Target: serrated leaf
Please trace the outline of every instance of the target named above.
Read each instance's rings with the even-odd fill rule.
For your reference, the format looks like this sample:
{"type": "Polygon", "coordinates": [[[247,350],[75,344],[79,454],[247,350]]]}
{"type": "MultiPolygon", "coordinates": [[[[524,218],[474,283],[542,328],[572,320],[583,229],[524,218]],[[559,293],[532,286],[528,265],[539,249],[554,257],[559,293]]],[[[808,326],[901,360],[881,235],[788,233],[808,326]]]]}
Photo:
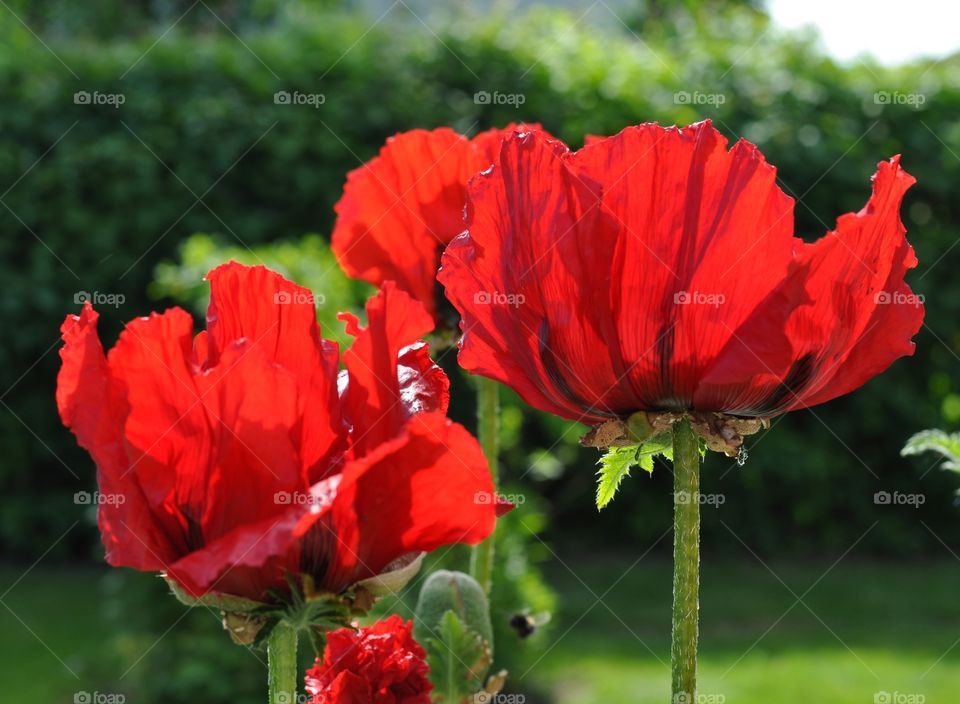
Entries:
{"type": "Polygon", "coordinates": [[[491,650],[489,644],[475,631],[465,626],[453,610],[444,613],[437,631],[423,643],[427,654],[427,661],[430,668],[430,679],[434,686],[431,696],[434,702],[446,704],[467,704],[483,686],[483,679],[491,663],[491,650]]]}
{"type": "Polygon", "coordinates": [[[672,436],[670,432],[657,435],[637,446],[609,448],[598,462],[600,468],[597,473],[598,479],[596,502],[598,510],[603,509],[614,497],[623,479],[628,476],[633,467],[639,467],[651,475],[653,471],[653,460],[658,455],[664,456],[668,459],[672,459],[672,436]]]}
{"type": "MultiPolygon", "coordinates": [[[[600,468],[597,473],[598,477],[598,483],[596,497],[596,503],[598,510],[603,509],[613,498],[622,480],[629,475],[631,468],[638,465],[638,447],[629,447],[627,448],[611,448],[597,461],[600,468]]],[[[650,459],[650,467],[647,471],[652,471],[652,459],[650,459]]]]}
{"type": "Polygon", "coordinates": [[[945,469],[960,472],[960,433],[949,434],[940,430],[933,429],[919,432],[912,436],[901,451],[901,456],[917,455],[927,451],[932,451],[938,453],[946,459],[942,466],[945,469]]]}

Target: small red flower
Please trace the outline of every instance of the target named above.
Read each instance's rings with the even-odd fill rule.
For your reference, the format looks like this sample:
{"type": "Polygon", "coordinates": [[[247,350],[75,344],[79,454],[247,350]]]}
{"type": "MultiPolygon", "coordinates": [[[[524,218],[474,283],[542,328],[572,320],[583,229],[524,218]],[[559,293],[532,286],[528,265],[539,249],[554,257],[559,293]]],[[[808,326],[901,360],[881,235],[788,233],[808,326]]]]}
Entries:
{"type": "Polygon", "coordinates": [[[389,279],[424,304],[438,322],[444,317],[437,291],[436,274],[442,249],[464,229],[463,217],[468,179],[495,163],[503,137],[513,132],[518,126],[510,125],[503,130],[491,129],[469,140],[448,128],[429,130],[417,129],[390,137],[377,157],[349,173],[342,197],[336,205],[337,220],[332,236],[332,247],[345,273],[378,286],[389,279]]]}
{"type": "Polygon", "coordinates": [[[426,652],[412,637],[412,622],[405,622],[397,614],[356,631],[345,628],[328,633],[323,659],[317,658],[314,666],[306,673],[306,689],[313,697],[310,704],[429,704],[432,686],[427,678],[429,669],[425,660],[426,652]]]}
{"type": "Polygon", "coordinates": [[[206,331],[194,336],[191,316],[179,308],[130,321],[107,357],[96,334],[97,314],[89,304],[64,322],[57,400],[61,418],[96,461],[100,492],[99,525],[110,565],[165,572],[193,596],[216,592],[263,600],[269,588],[283,588],[287,573],[309,575],[319,590],[336,592],[378,573],[400,557],[457,542],[477,543],[493,531],[495,507],[474,501],[476,493],[493,491],[479,443],[462,427],[447,420],[448,380],[418,338],[434,327],[424,308],[390,283],[367,302],[367,328],[348,315],[348,331],[356,340],[342,356],[346,369],[339,372],[337,344],[321,339],[311,292],[266,269],[229,263],[207,274],[212,292],[206,331]]]}
{"type": "Polygon", "coordinates": [[[649,124],[627,128],[614,137],[593,140],[577,153],[536,130],[506,139],[497,166],[470,181],[467,231],[447,246],[439,278],[462,317],[461,365],[511,386],[531,405],[566,418],[595,423],[640,411],[709,411],[749,417],[769,416],[825,402],[855,389],[915,348],[911,340],[923,321],[923,304],[904,282],[904,273],[917,264],[898,214],[902,197],[914,179],[901,168],[899,156],[879,165],[870,200],[861,211],[842,216],[828,235],[808,244],[793,234],[793,201],[777,187],[775,170],[754,145],[742,140],[727,151],[725,139],[707,121],[680,129],[649,124]]]}

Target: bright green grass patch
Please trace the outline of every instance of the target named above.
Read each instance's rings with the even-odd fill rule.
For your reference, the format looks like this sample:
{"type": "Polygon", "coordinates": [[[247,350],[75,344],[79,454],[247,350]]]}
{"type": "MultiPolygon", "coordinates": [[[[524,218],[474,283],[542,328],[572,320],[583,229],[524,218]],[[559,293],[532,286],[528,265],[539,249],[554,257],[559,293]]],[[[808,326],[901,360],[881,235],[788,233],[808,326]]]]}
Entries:
{"type": "MultiPolygon", "coordinates": [[[[704,704],[808,704],[812,701],[827,704],[869,704],[875,701],[885,704],[883,694],[903,696],[889,701],[918,702],[917,695],[923,696],[926,702],[953,702],[960,685],[960,669],[956,661],[936,668],[926,676],[921,675],[932,663],[931,658],[906,655],[899,652],[860,650],[855,659],[841,647],[835,650],[803,650],[773,654],[755,651],[729,671],[732,662],[705,655],[701,660],[699,697],[704,704]],[[865,664],[877,674],[876,678],[866,669],[865,664]]],[[[652,659],[631,660],[622,656],[608,657],[601,655],[579,656],[569,651],[559,651],[558,656],[565,664],[558,670],[557,662],[545,663],[540,675],[550,680],[549,688],[558,704],[669,702],[669,670],[652,659]]]]}
{"type": "MultiPolygon", "coordinates": [[[[960,565],[956,561],[911,565],[865,564],[845,560],[830,570],[832,559],[821,564],[771,564],[769,570],[760,564],[708,564],[703,567],[700,689],[701,703],[752,704],[869,704],[873,702],[953,702],[960,688],[960,565]]],[[[581,561],[564,559],[571,570],[556,565],[550,575],[565,601],[551,631],[546,655],[531,670],[516,675],[552,693],[558,704],[669,702],[669,638],[670,564],[646,559],[631,569],[632,561],[623,558],[581,561]]]]}

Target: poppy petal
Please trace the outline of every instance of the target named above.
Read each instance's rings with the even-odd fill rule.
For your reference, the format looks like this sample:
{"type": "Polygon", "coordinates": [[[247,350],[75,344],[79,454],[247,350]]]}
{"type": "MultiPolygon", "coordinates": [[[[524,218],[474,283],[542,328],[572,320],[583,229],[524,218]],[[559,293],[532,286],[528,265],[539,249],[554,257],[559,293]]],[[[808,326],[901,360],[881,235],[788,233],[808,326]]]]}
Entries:
{"type": "Polygon", "coordinates": [[[819,404],[854,390],[885,369],[897,358],[914,353],[912,338],[922,326],[924,314],[922,299],[914,294],[904,280],[905,273],[918,264],[913,249],[907,242],[899,211],[904,194],[916,181],[900,165],[899,156],[880,164],[873,180],[873,193],[867,205],[856,214],[847,214],[838,219],[835,230],[803,250],[799,259],[811,305],[798,307],[789,319],[787,332],[799,355],[815,354],[816,374],[791,405],[791,409],[819,404]]]}
{"type": "Polygon", "coordinates": [[[304,408],[301,444],[304,462],[311,467],[314,480],[319,479],[330,463],[330,458],[344,449],[337,399],[338,350],[336,344],[322,339],[316,316],[315,298],[312,292],[261,266],[246,266],[231,261],[209,272],[206,277],[211,287],[206,336],[209,341],[209,357],[206,366],[218,364],[221,352],[240,339],[255,340],[259,349],[265,351],[269,359],[300,378],[306,393],[314,400],[304,408]]]}
{"type": "Polygon", "coordinates": [[[499,494],[494,497],[495,511],[498,518],[506,515],[516,508],[516,504],[515,504],[499,494]]]}
{"type": "Polygon", "coordinates": [[[262,348],[255,341],[245,340],[235,343],[221,354],[220,365],[197,380],[198,400],[206,412],[214,440],[208,460],[208,493],[202,524],[205,539],[211,540],[227,533],[236,525],[253,522],[276,515],[279,507],[276,498],[278,492],[294,493],[309,484],[309,468],[304,464],[298,430],[306,407],[315,401],[303,396],[296,377],[283,368],[269,362],[262,348]],[[236,488],[218,492],[218,486],[236,488]]]}
{"type": "Polygon", "coordinates": [[[377,157],[348,174],[343,195],[335,207],[337,221],[332,235],[331,246],[345,272],[351,276],[379,286],[390,279],[424,304],[435,319],[441,318],[435,278],[442,249],[464,229],[464,211],[467,180],[494,163],[499,156],[500,144],[504,137],[522,129],[540,129],[539,125],[511,124],[503,129],[490,129],[469,140],[448,128],[408,131],[389,138],[377,157]]]}
{"type": "Polygon", "coordinates": [[[98,525],[110,564],[145,570],[161,570],[166,560],[172,560],[177,551],[167,534],[153,519],[148,501],[132,475],[128,473],[129,462],[122,433],[123,421],[127,411],[123,391],[112,377],[97,332],[98,313],[86,302],[79,316],[68,315],[61,328],[65,345],[60,352],[62,364],[57,381],[57,405],[63,423],[72,430],[79,444],[90,453],[96,464],[99,490],[107,499],[98,506],[98,525]],[[130,532],[138,535],[138,540],[129,540],[130,532]]]}
{"type": "Polygon", "coordinates": [[[438,411],[445,414],[449,408],[450,395],[449,391],[450,383],[444,371],[430,357],[428,343],[421,341],[409,345],[401,350],[399,354],[397,370],[401,401],[403,406],[409,414],[438,411]]]}
{"type": "Polygon", "coordinates": [[[612,413],[620,400],[621,388],[611,384],[623,367],[617,349],[605,343],[612,330],[611,316],[602,314],[606,291],[610,288],[608,269],[579,254],[577,248],[587,240],[598,262],[611,261],[616,233],[599,207],[596,187],[565,167],[566,147],[545,134],[531,131],[511,137],[503,144],[499,166],[474,178],[470,183],[469,234],[457,238],[446,250],[439,278],[452,302],[462,311],[469,310],[462,323],[460,363],[466,369],[510,384],[530,404],[572,419],[601,418],[612,413]],[[569,398],[576,398],[576,407],[570,409],[569,398]]]}
{"type": "Polygon", "coordinates": [[[379,285],[388,280],[396,281],[401,288],[426,304],[432,314],[438,251],[463,229],[464,188],[468,178],[486,166],[467,139],[448,128],[432,130],[414,130],[391,137],[376,158],[348,174],[343,196],[336,205],[337,221],[332,235],[331,246],[345,272],[350,276],[379,285]]]}
{"type": "MultiPolygon", "coordinates": [[[[503,128],[492,128],[477,134],[471,141],[476,151],[481,155],[480,166],[476,173],[484,170],[498,162],[503,142],[516,133],[524,133],[535,132],[540,133],[553,140],[540,123],[510,123],[503,128]]],[[[476,174],[470,174],[471,177],[476,174]]]]}
{"type": "Polygon", "coordinates": [[[442,371],[434,367],[422,350],[406,351],[403,368],[398,373],[398,360],[402,350],[433,329],[433,321],[423,305],[398,288],[393,282],[387,282],[378,293],[366,302],[367,326],[362,328],[354,315],[343,313],[339,317],[347,323],[346,332],[356,338],[342,357],[347,370],[347,382],[342,394],[344,413],[351,428],[353,456],[359,457],[400,433],[408,415],[425,406],[445,407],[449,385],[442,371]],[[404,375],[404,390],[400,387],[399,373],[404,375]],[[411,401],[413,405],[408,407],[403,400],[411,401]]]}
{"type": "Polygon", "coordinates": [[[191,596],[199,597],[211,591],[227,594],[246,596],[255,600],[264,599],[269,589],[283,586],[286,575],[284,558],[289,553],[302,509],[291,507],[278,515],[256,522],[244,523],[198,550],[187,554],[172,564],[164,567],[169,577],[173,579],[191,596]]]}
{"type": "Polygon", "coordinates": [[[347,465],[330,510],[330,529],[336,537],[336,555],[331,564],[327,583],[343,587],[380,573],[392,561],[411,552],[427,552],[446,544],[459,543],[476,544],[488,536],[494,528],[495,508],[489,500],[477,500],[478,496],[490,497],[493,488],[486,461],[478,443],[463,427],[451,422],[439,412],[416,415],[410,421],[405,435],[364,458],[347,465]]]}
{"type": "Polygon", "coordinates": [[[744,414],[768,415],[818,404],[852,391],[889,366],[896,358],[913,353],[912,338],[923,322],[923,305],[904,282],[905,272],[917,264],[898,215],[904,192],[916,181],[899,166],[899,157],[880,164],[873,180],[873,196],[860,212],[839,217],[836,229],[814,243],[801,245],[787,277],[766,303],[737,331],[736,342],[720,356],[698,390],[697,405],[720,404],[744,414]]]}
{"type": "Polygon", "coordinates": [[[776,186],[776,173],[756,147],[742,140],[728,151],[725,138],[706,121],[680,129],[643,124],[579,151],[574,160],[581,173],[601,183],[604,208],[612,213],[621,230],[615,257],[612,298],[617,325],[617,337],[623,357],[633,362],[628,377],[635,393],[647,407],[684,409],[692,405],[698,381],[739,327],[786,276],[795,241],[792,235],[793,201],[776,186]]]}
{"type": "Polygon", "coordinates": [[[374,701],[370,683],[366,680],[348,671],[344,671],[338,674],[331,683],[329,690],[325,695],[324,701],[334,704],[359,704],[374,701]]]}
{"type": "Polygon", "coordinates": [[[303,408],[296,377],[268,360],[258,341],[244,338],[221,350],[218,365],[205,371],[195,366],[189,354],[192,324],[189,314],[174,308],[164,314],[130,322],[109,357],[114,377],[123,381],[129,408],[125,423],[125,436],[132,462],[124,474],[135,478],[157,515],[169,516],[168,535],[179,535],[180,552],[199,551],[243,523],[256,522],[279,512],[273,497],[276,491],[293,491],[307,485],[307,471],[300,459],[295,432],[303,408]],[[226,491],[225,487],[243,487],[243,491],[226,491]]]}

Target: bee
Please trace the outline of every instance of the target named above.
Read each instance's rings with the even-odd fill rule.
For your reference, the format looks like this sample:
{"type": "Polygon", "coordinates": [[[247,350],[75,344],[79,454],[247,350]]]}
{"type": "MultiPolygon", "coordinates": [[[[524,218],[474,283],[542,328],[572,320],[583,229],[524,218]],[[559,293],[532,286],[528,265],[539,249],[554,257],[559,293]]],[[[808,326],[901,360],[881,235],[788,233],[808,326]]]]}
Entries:
{"type": "Polygon", "coordinates": [[[547,611],[532,615],[526,610],[515,614],[509,619],[509,625],[517,634],[521,639],[525,639],[532,635],[538,627],[544,625],[550,621],[550,615],[547,611]]]}

